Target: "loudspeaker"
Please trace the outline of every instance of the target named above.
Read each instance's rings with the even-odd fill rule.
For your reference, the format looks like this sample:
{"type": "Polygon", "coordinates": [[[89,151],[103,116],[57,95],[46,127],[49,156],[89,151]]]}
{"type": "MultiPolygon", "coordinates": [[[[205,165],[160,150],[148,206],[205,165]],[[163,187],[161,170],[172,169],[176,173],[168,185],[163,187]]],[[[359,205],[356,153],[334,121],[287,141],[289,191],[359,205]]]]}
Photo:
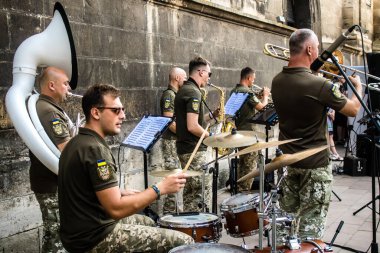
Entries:
{"type": "MultiPolygon", "coordinates": [[[[372,172],[371,172],[373,164],[373,146],[370,139],[370,136],[369,136],[365,134],[359,134],[358,136],[357,134],[356,153],[357,157],[361,158],[366,159],[366,175],[370,177],[372,172]]],[[[380,170],[380,147],[379,149],[380,141],[380,137],[378,136],[374,138],[377,145],[375,145],[376,149],[376,153],[375,153],[377,161],[377,163],[375,166],[375,174],[378,175],[380,170]]]]}
{"type": "Polygon", "coordinates": [[[344,159],[344,164],[343,169],[345,174],[353,176],[365,176],[366,174],[366,159],[363,158],[359,158],[355,156],[346,156],[344,159]]]}

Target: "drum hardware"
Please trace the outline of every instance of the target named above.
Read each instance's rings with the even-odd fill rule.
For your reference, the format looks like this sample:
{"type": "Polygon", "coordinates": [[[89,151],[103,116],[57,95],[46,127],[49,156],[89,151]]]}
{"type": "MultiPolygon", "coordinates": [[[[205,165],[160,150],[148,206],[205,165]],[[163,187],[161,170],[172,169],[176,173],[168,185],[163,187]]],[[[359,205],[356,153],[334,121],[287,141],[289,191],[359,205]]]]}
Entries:
{"type": "Polygon", "coordinates": [[[218,243],[194,243],[196,244],[185,245],[177,247],[169,251],[169,253],[232,253],[230,252],[239,253],[249,253],[250,251],[248,250],[235,245],[226,244],[218,243]]]}

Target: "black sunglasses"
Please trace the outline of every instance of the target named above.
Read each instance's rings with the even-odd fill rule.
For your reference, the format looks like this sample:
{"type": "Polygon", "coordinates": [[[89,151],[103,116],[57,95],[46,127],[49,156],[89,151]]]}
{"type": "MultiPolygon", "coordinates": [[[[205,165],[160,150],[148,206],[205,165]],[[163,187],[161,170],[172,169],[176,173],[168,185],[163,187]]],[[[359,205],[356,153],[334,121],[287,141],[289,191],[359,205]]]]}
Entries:
{"type": "Polygon", "coordinates": [[[125,109],[124,107],[97,107],[97,109],[108,109],[110,110],[117,115],[119,115],[122,110],[124,113],[125,109]]]}
{"type": "Polygon", "coordinates": [[[211,77],[212,76],[212,72],[208,72],[207,70],[203,70],[199,69],[198,71],[204,71],[208,73],[208,77],[211,77]]]}

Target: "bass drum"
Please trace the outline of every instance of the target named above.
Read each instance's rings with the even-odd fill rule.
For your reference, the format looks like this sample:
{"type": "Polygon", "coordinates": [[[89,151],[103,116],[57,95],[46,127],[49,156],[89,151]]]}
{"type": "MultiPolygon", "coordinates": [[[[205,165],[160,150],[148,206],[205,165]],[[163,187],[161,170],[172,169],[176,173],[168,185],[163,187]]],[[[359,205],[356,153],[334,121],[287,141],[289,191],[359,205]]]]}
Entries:
{"type": "Polygon", "coordinates": [[[246,253],[250,252],[250,251],[235,245],[224,244],[214,243],[195,243],[197,244],[186,245],[177,247],[169,251],[169,253],[246,253]]]}

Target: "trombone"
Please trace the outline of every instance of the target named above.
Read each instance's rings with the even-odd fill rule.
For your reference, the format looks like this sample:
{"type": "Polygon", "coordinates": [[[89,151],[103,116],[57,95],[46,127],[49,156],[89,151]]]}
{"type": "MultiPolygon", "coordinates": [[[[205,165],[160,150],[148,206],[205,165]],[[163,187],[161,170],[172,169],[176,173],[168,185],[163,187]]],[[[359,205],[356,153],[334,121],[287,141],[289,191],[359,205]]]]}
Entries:
{"type": "MultiPolygon", "coordinates": [[[[263,50],[264,54],[280,59],[287,61],[288,61],[290,57],[290,53],[289,49],[279,46],[274,45],[269,43],[266,43],[263,50]]],[[[355,73],[365,74],[365,72],[357,70],[353,68],[343,65],[339,64],[345,71],[350,70],[354,72],[355,73]]],[[[334,77],[340,78],[344,78],[343,77],[330,72],[329,71],[319,70],[319,72],[330,75],[334,77]]],[[[376,80],[380,80],[380,77],[375,76],[367,73],[366,76],[376,80]]],[[[362,83],[362,85],[366,86],[366,84],[362,83]]]]}

